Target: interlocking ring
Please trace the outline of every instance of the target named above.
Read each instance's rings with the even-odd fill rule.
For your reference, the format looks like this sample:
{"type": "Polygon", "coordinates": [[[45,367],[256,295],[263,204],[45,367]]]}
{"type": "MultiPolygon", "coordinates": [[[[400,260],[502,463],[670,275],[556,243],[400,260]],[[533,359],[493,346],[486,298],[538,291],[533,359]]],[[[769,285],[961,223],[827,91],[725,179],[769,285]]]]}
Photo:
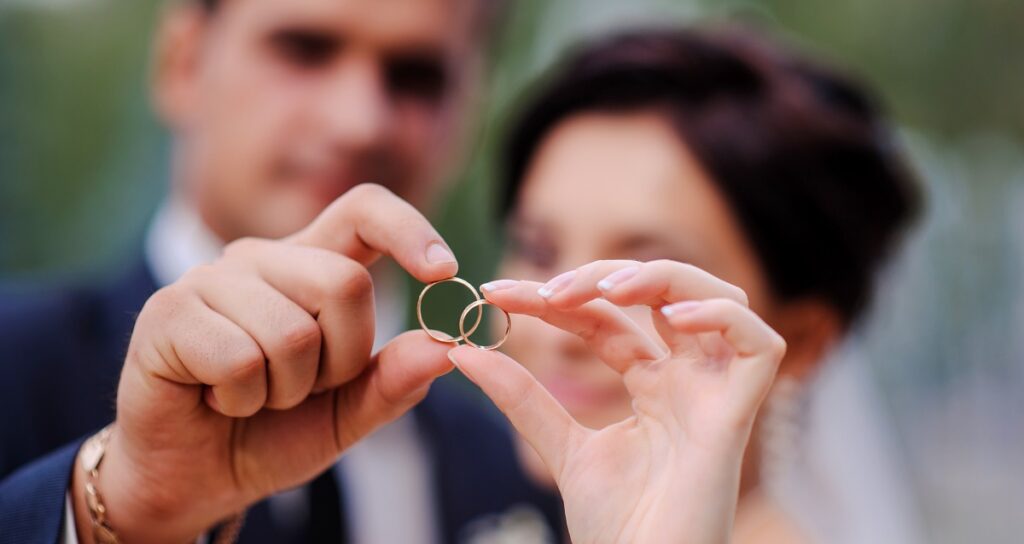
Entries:
{"type": "Polygon", "coordinates": [[[481,298],[476,288],[466,281],[457,277],[453,277],[434,282],[426,285],[419,295],[416,307],[417,317],[421,328],[432,338],[441,342],[457,344],[463,340],[469,345],[485,350],[495,350],[506,341],[511,331],[511,319],[508,313],[499,308],[505,316],[507,323],[504,335],[499,341],[492,345],[482,346],[472,341],[470,337],[477,329],[481,322],[483,313],[482,306],[491,303],[481,298]],[[464,309],[460,317],[458,324],[460,336],[454,338],[447,335],[441,336],[430,329],[426,324],[423,316],[422,307],[424,298],[429,289],[438,284],[447,282],[454,282],[464,286],[473,294],[475,300],[464,309]],[[471,328],[467,331],[465,325],[467,316],[472,309],[477,309],[477,316],[471,328]]]}
{"type": "MultiPolygon", "coordinates": [[[[418,299],[416,308],[418,320],[422,329],[432,338],[441,342],[458,344],[462,340],[466,339],[467,334],[463,333],[460,337],[453,338],[447,335],[443,337],[438,335],[427,326],[424,319],[422,309],[423,301],[427,292],[436,285],[447,282],[453,282],[461,284],[471,292],[476,302],[481,300],[479,293],[473,285],[462,279],[457,277],[453,277],[433,282],[425,286],[421,292],[418,299]]],[[[473,334],[476,330],[481,322],[483,311],[479,310],[475,323],[474,323],[468,334],[473,334]]]]}
{"type": "MultiPolygon", "coordinates": [[[[479,299],[469,304],[463,311],[459,320],[459,329],[465,340],[468,344],[483,350],[494,350],[501,346],[509,337],[511,329],[511,318],[507,311],[493,304],[485,299],[479,299]],[[503,337],[495,343],[490,345],[482,346],[477,344],[469,338],[475,328],[468,333],[464,330],[466,317],[471,310],[475,308],[480,308],[487,303],[499,309],[504,315],[506,319],[506,326],[503,337]]],[[[479,322],[480,317],[478,313],[478,317],[477,321],[479,322]]],[[[482,313],[482,309],[477,311],[482,313]]]]}

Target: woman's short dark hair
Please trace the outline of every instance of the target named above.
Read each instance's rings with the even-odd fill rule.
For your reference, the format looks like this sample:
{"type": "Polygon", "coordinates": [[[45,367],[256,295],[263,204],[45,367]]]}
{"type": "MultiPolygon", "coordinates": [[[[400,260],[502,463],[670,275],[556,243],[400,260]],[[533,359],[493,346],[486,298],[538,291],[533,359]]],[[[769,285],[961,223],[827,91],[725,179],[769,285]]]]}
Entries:
{"type": "Polygon", "coordinates": [[[542,140],[560,121],[584,111],[659,112],[667,119],[725,197],[760,260],[775,295],[785,300],[817,296],[835,307],[848,324],[854,320],[870,296],[875,271],[917,209],[919,200],[916,183],[899,153],[874,101],[846,77],[785,51],[747,28],[661,29],[637,30],[585,44],[571,52],[534,93],[510,134],[503,159],[503,212],[506,218],[513,209],[527,169],[542,140]]]}

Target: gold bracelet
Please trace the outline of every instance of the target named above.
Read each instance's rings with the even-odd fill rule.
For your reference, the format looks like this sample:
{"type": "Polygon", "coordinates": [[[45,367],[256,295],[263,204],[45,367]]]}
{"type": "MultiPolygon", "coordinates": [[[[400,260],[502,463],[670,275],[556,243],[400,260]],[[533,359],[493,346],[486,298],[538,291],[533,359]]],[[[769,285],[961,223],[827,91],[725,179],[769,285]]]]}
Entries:
{"type": "MultiPolygon", "coordinates": [[[[120,544],[120,539],[107,522],[107,511],[96,484],[99,473],[99,466],[103,459],[113,428],[113,422],[95,435],[89,438],[82,447],[81,458],[81,463],[87,474],[89,479],[85,486],[86,497],[95,543],[100,544],[120,544]]],[[[244,521],[245,510],[227,519],[220,527],[214,544],[232,544],[236,541],[244,521]]]]}
{"type": "Polygon", "coordinates": [[[105,453],[107,444],[111,436],[113,424],[106,427],[86,441],[82,448],[81,463],[88,476],[88,480],[85,486],[86,498],[95,541],[99,544],[120,544],[120,540],[107,521],[107,511],[96,485],[99,467],[105,453]]]}

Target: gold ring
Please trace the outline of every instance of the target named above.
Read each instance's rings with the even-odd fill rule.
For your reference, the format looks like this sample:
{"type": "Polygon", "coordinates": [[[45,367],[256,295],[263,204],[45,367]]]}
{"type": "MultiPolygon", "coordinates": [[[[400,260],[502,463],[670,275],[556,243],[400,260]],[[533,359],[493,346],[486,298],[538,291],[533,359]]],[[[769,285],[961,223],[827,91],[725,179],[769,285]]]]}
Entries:
{"type": "Polygon", "coordinates": [[[491,303],[485,299],[478,299],[467,306],[463,311],[459,320],[459,329],[463,339],[465,339],[466,343],[474,347],[485,350],[494,350],[501,346],[509,337],[511,329],[511,318],[507,311],[491,303]],[[507,325],[503,336],[500,340],[493,344],[485,346],[478,345],[470,339],[470,335],[474,333],[479,323],[482,309],[478,310],[477,322],[472,329],[467,333],[465,330],[465,320],[468,314],[472,309],[481,307],[486,304],[489,304],[501,310],[505,317],[507,325]]]}
{"type": "Polygon", "coordinates": [[[429,289],[438,284],[448,282],[453,282],[458,283],[469,289],[473,295],[475,300],[472,304],[480,302],[481,298],[476,288],[468,282],[458,277],[446,278],[426,285],[421,292],[418,299],[416,309],[418,320],[421,327],[430,337],[441,342],[457,344],[464,339],[468,341],[468,335],[473,334],[479,326],[482,318],[483,313],[482,309],[478,311],[476,321],[468,333],[463,332],[463,321],[467,312],[463,312],[463,320],[460,320],[459,326],[462,336],[455,338],[438,336],[426,325],[422,311],[422,306],[424,298],[429,289]]]}

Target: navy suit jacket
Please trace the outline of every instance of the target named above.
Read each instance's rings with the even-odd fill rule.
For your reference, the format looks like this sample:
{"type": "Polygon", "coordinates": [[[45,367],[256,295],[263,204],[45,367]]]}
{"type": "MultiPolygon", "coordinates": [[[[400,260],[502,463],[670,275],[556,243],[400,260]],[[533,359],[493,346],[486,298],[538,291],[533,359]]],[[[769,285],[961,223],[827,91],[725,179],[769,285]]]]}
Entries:
{"type": "MultiPolygon", "coordinates": [[[[0,415],[0,534],[0,543],[55,543],[61,534],[64,517],[65,495],[80,442],[114,419],[117,382],[136,315],[157,286],[141,258],[118,279],[100,287],[64,288],[30,292],[0,287],[0,415]]],[[[508,428],[498,415],[465,397],[449,384],[437,383],[414,413],[431,461],[439,529],[445,542],[460,542],[470,522],[526,504],[542,513],[554,535],[563,534],[562,508],[558,498],[531,485],[519,469],[508,428]]],[[[272,522],[265,502],[251,508],[239,542],[312,542],[325,537],[345,538],[347,525],[338,502],[328,509],[330,517],[312,515],[303,535],[283,534],[272,522]]],[[[330,471],[313,482],[312,488],[339,485],[330,471]]],[[[330,493],[343,502],[344,482],[330,493]]]]}

